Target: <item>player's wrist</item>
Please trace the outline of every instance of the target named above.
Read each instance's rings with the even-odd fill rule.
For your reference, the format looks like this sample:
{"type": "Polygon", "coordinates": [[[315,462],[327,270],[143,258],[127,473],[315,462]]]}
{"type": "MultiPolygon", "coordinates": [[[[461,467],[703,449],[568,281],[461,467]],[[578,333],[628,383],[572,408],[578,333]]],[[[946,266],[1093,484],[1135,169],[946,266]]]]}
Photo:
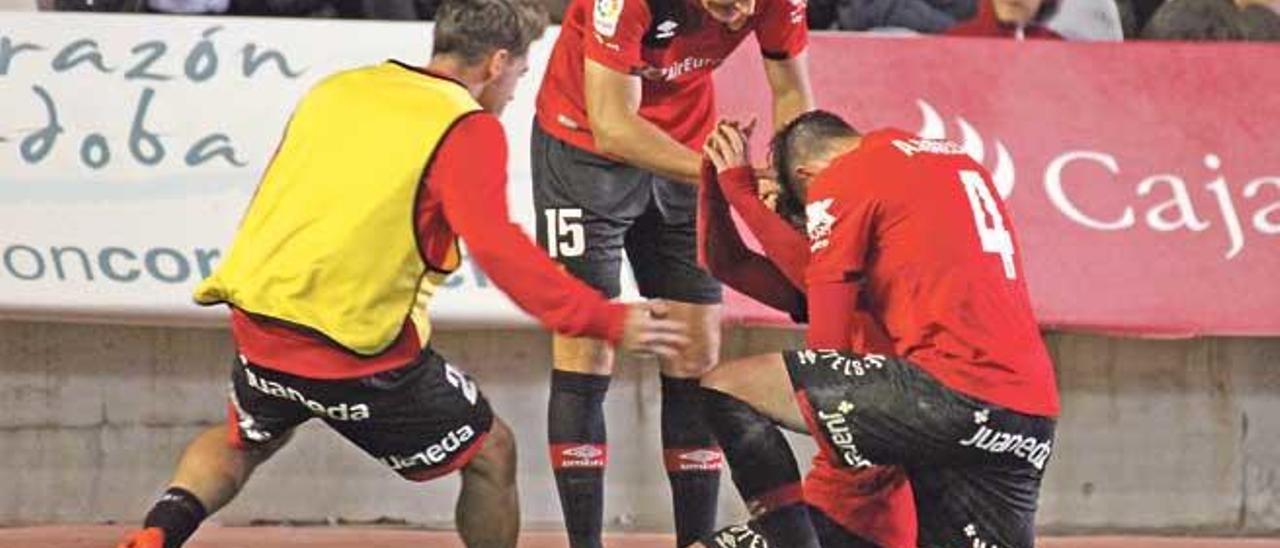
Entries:
{"type": "Polygon", "coordinates": [[[746,192],[754,197],[756,184],[753,167],[746,165],[742,165],[729,168],[722,171],[718,174],[718,180],[722,190],[727,195],[736,192],[746,192]]]}
{"type": "Polygon", "coordinates": [[[612,346],[618,346],[622,344],[629,312],[629,308],[624,304],[613,302],[609,302],[604,306],[600,315],[600,320],[603,330],[604,340],[612,346]]]}
{"type": "Polygon", "coordinates": [[[754,171],[750,165],[746,164],[732,166],[727,166],[723,169],[719,171],[718,175],[722,183],[731,183],[740,184],[744,182],[749,185],[754,185],[754,171]]]}

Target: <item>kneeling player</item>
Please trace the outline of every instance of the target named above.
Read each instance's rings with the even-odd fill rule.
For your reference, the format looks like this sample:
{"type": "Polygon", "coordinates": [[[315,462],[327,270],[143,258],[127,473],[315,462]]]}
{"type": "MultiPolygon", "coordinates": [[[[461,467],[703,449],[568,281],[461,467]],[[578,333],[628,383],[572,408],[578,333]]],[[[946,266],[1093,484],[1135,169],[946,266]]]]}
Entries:
{"type": "MultiPolygon", "coordinates": [[[[785,218],[776,212],[776,194],[755,179],[752,168],[742,167],[718,173],[710,161],[704,165],[698,200],[698,259],[716,278],[753,299],[789,314],[797,323],[807,323],[803,279],[810,256],[802,219],[785,218]],[[729,212],[732,206],[760,244],[763,256],[745,245],[729,212]]],[[[804,481],[803,496],[823,547],[860,548],[875,547],[900,548],[916,546],[916,515],[911,489],[904,470],[899,466],[880,466],[856,469],[836,467],[824,453],[818,452],[804,481]]],[[[851,347],[861,352],[893,353],[893,346],[866,313],[858,315],[864,340],[852,343],[851,347]]],[[[733,134],[720,132],[723,145],[746,147],[733,134]]],[[[713,137],[705,148],[710,157],[719,153],[713,137]]]]}
{"type": "MultiPolygon", "coordinates": [[[[840,466],[857,469],[892,464],[904,466],[911,481],[918,517],[919,545],[1032,547],[1039,485],[1050,454],[1058,403],[1053,370],[1032,315],[1009,217],[984,170],[953,143],[920,139],[900,130],[881,130],[863,136],[831,113],[813,112],[796,119],[778,135],[775,159],[781,185],[780,212],[805,218],[812,254],[805,278],[810,327],[809,350],[751,357],[723,364],[703,380],[709,418],[732,468],[735,482],[756,515],[749,533],[739,530],[710,538],[707,545],[746,534],[761,534],[777,547],[819,546],[807,511],[791,496],[799,477],[789,448],[774,424],[813,433],[826,457],[840,466]],[[893,341],[893,355],[852,353],[853,341],[860,339],[859,311],[867,313],[893,341]]],[[[750,165],[739,132],[724,130],[711,157],[719,171],[750,165]]]]}

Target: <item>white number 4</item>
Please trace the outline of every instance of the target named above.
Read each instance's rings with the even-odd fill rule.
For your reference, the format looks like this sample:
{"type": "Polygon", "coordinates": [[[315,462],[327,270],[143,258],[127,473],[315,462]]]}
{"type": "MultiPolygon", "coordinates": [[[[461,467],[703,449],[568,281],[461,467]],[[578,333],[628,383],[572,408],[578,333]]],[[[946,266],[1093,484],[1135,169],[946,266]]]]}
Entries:
{"type": "Polygon", "coordinates": [[[547,229],[547,247],[549,254],[552,258],[581,256],[585,251],[585,229],[581,221],[583,211],[578,208],[560,208],[558,209],[548,209],[544,211],[547,229]]]}
{"type": "Polygon", "coordinates": [[[1000,255],[1003,263],[1005,276],[1009,279],[1016,279],[1017,275],[1014,260],[1014,248],[1011,233],[1005,228],[1004,221],[993,196],[980,173],[970,170],[959,171],[960,178],[965,188],[971,207],[983,251],[1000,255]]]}

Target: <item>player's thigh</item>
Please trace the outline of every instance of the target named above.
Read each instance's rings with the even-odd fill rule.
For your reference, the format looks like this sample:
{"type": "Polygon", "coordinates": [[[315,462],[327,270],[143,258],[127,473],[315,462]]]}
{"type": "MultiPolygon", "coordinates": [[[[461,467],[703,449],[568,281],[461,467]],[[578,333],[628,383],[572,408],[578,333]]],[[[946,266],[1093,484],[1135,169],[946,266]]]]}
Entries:
{"type": "Polygon", "coordinates": [[[919,527],[919,545],[928,548],[970,548],[974,546],[998,546],[1002,548],[1031,548],[1035,545],[1034,522],[1041,477],[1016,468],[1000,466],[913,468],[908,472],[915,495],[919,527]]]}
{"type": "Polygon", "coordinates": [[[551,258],[562,264],[568,272],[613,299],[620,294],[620,271],[626,234],[650,202],[650,183],[645,173],[633,167],[576,148],[544,133],[535,124],[532,140],[532,171],[537,240],[551,258]]]}
{"type": "Polygon", "coordinates": [[[1034,546],[1034,520],[1041,482],[1052,452],[1056,423],[1053,419],[1028,415],[977,401],[980,407],[969,414],[971,420],[951,438],[946,461],[927,463],[909,467],[908,472],[914,493],[920,521],[919,533],[922,545],[940,547],[981,545],[1020,548],[1034,546]]]}
{"type": "Polygon", "coordinates": [[[475,457],[468,462],[463,469],[465,473],[498,484],[514,483],[517,456],[515,436],[508,426],[500,418],[494,417],[489,433],[476,453],[475,457]]]}
{"type": "Polygon", "coordinates": [[[286,443],[295,427],[315,416],[302,403],[291,397],[290,390],[298,391],[298,386],[306,383],[305,379],[270,370],[249,362],[242,356],[237,356],[233,362],[227,407],[227,441],[231,446],[257,456],[264,460],[286,443]]]}
{"type": "Polygon", "coordinates": [[[401,476],[414,481],[424,481],[438,477],[467,465],[483,446],[494,422],[494,416],[488,402],[470,376],[427,348],[414,363],[401,368],[356,379],[332,383],[319,404],[332,406],[324,410],[324,419],[333,429],[401,476]]]}
{"type": "Polygon", "coordinates": [[[696,246],[696,188],[690,185],[668,182],[656,177],[653,184],[655,199],[627,232],[626,249],[640,294],[645,297],[701,305],[715,305],[722,302],[722,285],[698,264],[696,246]]]}
{"type": "Polygon", "coordinates": [[[796,399],[794,390],[781,354],[765,354],[730,361],[721,364],[701,378],[702,386],[730,395],[750,405],[759,412],[793,430],[802,431],[806,428],[803,415],[796,399]]]}
{"type": "Polygon", "coordinates": [[[855,468],[897,464],[910,465],[941,462],[981,462],[977,456],[960,451],[955,441],[970,433],[977,403],[946,388],[914,364],[891,356],[847,353],[823,350],[803,350],[785,353],[787,367],[810,432],[834,465],[855,468]]]}
{"type": "Polygon", "coordinates": [[[718,362],[721,336],[722,305],[716,304],[698,304],[666,300],[670,318],[682,322],[687,326],[690,342],[689,346],[675,359],[661,359],[660,366],[663,374],[678,378],[699,378],[710,370],[718,362]]]}
{"type": "MultiPolygon", "coordinates": [[[[620,274],[626,234],[648,205],[650,198],[648,175],[638,169],[576,148],[546,134],[535,123],[531,144],[533,191],[538,243],[569,273],[610,298],[617,298],[621,292],[620,274]]],[[[612,372],[612,349],[598,340],[555,335],[553,345],[554,366],[557,370],[604,375],[612,372]]]]}

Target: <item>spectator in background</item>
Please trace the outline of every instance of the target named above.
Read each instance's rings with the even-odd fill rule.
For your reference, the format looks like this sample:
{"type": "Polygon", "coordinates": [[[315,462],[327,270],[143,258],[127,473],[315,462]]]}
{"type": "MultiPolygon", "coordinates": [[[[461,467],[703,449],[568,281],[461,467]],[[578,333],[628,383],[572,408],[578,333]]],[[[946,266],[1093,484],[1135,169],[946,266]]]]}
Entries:
{"type": "Polygon", "coordinates": [[[1162,40],[1219,41],[1280,41],[1280,5],[1268,0],[1169,0],[1158,9],[1142,32],[1142,37],[1147,39],[1162,40]]]}
{"type": "Polygon", "coordinates": [[[364,18],[365,3],[360,0],[233,0],[229,13],[237,15],[272,16],[315,17],[364,18]]]}
{"type": "Polygon", "coordinates": [[[1011,37],[1018,40],[1029,39],[1063,39],[1060,35],[1043,24],[1056,12],[1058,0],[980,0],[978,14],[973,18],[949,29],[946,34],[956,36],[1011,37]]]}
{"type": "Polygon", "coordinates": [[[1146,39],[1165,40],[1222,41],[1245,40],[1245,35],[1239,8],[1230,0],[1170,0],[1161,6],[1155,13],[1142,32],[1142,37],[1146,39]]]}
{"type": "Polygon", "coordinates": [[[231,0],[147,0],[147,6],[150,11],[162,13],[185,14],[226,14],[231,4],[231,0]]]}
{"type": "Polygon", "coordinates": [[[310,17],[331,17],[361,19],[402,20],[432,20],[440,0],[38,0],[38,6],[40,10],[69,11],[140,12],[198,15],[232,15],[310,17]]]}
{"type": "MultiPolygon", "coordinates": [[[[393,20],[433,20],[440,1],[436,0],[364,0],[363,14],[367,19],[393,20]]],[[[560,17],[560,12],[551,12],[552,17],[557,23],[560,17]]],[[[550,10],[551,6],[545,0],[542,4],[550,10]]]]}
{"type": "Polygon", "coordinates": [[[1241,11],[1241,21],[1247,40],[1262,41],[1280,41],[1280,0],[1235,0],[1241,11]]]}
{"type": "Polygon", "coordinates": [[[1125,36],[1122,23],[1120,9],[1115,0],[1063,0],[1058,3],[1056,11],[1045,20],[1045,26],[1057,33],[1067,40],[1086,41],[1122,41],[1125,36]]]}
{"type": "Polygon", "coordinates": [[[106,12],[134,12],[145,11],[145,0],[39,0],[37,4],[39,9],[45,11],[83,11],[106,12]]]}
{"type": "Polygon", "coordinates": [[[1163,4],[1164,0],[1115,0],[1120,12],[1124,34],[1127,39],[1139,38],[1142,30],[1147,24],[1158,8],[1163,4]]]}
{"type": "Polygon", "coordinates": [[[859,31],[886,28],[904,29],[922,33],[942,33],[960,21],[973,17],[977,11],[978,0],[814,0],[809,3],[809,24],[812,29],[833,29],[859,31]]]}
{"type": "Polygon", "coordinates": [[[1151,18],[1142,32],[1142,37],[1148,40],[1192,40],[1201,41],[1244,40],[1244,29],[1240,24],[1239,9],[1229,0],[1171,0],[1161,6],[1151,18]]]}

